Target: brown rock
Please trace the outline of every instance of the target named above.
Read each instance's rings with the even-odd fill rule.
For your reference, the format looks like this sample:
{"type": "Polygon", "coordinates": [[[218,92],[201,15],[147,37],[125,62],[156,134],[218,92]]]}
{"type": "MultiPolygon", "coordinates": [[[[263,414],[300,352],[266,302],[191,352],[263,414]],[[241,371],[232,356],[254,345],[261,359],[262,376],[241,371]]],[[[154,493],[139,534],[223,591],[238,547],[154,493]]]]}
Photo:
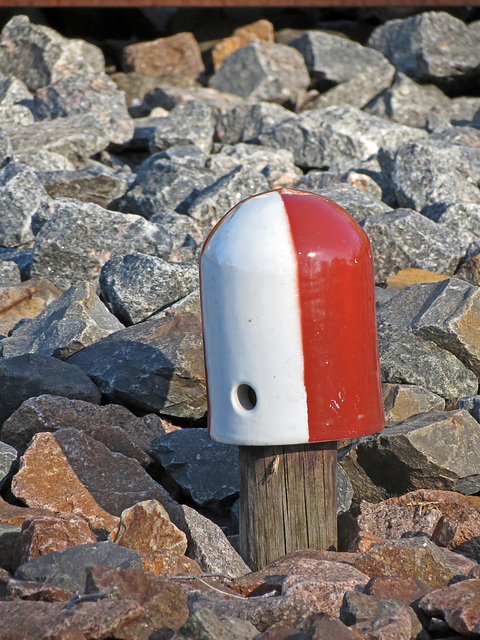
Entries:
{"type": "Polygon", "coordinates": [[[187,540],[186,535],[172,523],[165,508],[156,500],[140,502],[122,512],[118,526],[111,532],[110,537],[115,543],[135,551],[140,554],[145,553],[150,554],[164,550],[172,550],[184,555],[187,548],[187,540]]]}
{"type": "Polygon", "coordinates": [[[134,71],[149,76],[158,76],[168,73],[174,73],[189,76],[196,79],[205,71],[199,46],[193,35],[189,33],[178,33],[170,37],[160,38],[150,42],[142,42],[130,45],[124,49],[123,64],[126,71],[134,71]]]}
{"type": "Polygon", "coordinates": [[[418,604],[421,610],[431,616],[443,618],[450,627],[462,635],[469,637],[478,637],[480,633],[480,580],[466,580],[452,585],[444,589],[438,590],[426,595],[418,604]]]}
{"type": "Polygon", "coordinates": [[[305,561],[296,565],[283,582],[282,590],[283,594],[297,597],[307,602],[311,611],[315,613],[329,613],[338,617],[343,598],[346,591],[351,590],[362,590],[368,581],[367,575],[354,567],[337,562],[315,561],[309,562],[305,561]]]}
{"type": "Polygon", "coordinates": [[[290,625],[282,623],[276,623],[268,629],[262,633],[259,637],[262,640],[292,640],[296,639],[300,640],[301,636],[299,636],[298,630],[290,625]]]}
{"type": "Polygon", "coordinates": [[[312,640],[364,640],[364,636],[362,636],[353,628],[349,628],[342,622],[339,619],[328,614],[320,614],[315,620],[308,632],[313,634],[308,636],[312,640]]]}
{"type": "Polygon", "coordinates": [[[251,595],[255,596],[260,595],[274,591],[280,592],[283,584],[284,580],[290,572],[294,571],[296,567],[301,567],[304,560],[308,562],[315,561],[322,561],[341,562],[352,565],[359,556],[354,553],[342,553],[330,551],[324,551],[312,549],[307,549],[290,553],[274,561],[262,570],[255,572],[251,572],[243,576],[234,579],[230,582],[230,586],[244,596],[251,595]]]}
{"type": "Polygon", "coordinates": [[[385,541],[386,538],[377,535],[369,531],[360,531],[356,537],[349,546],[349,551],[355,553],[363,553],[369,549],[378,542],[385,541]]]}
{"type": "Polygon", "coordinates": [[[61,295],[62,291],[49,281],[45,279],[32,279],[14,286],[0,288],[0,334],[6,335],[16,325],[18,321],[24,318],[34,318],[42,312],[48,304],[61,295]]]}
{"type": "Polygon", "coordinates": [[[24,581],[10,578],[6,586],[6,595],[8,599],[12,599],[19,598],[23,600],[31,600],[49,602],[64,602],[75,596],[74,592],[56,587],[47,583],[35,581],[24,581]]]}
{"type": "Polygon", "coordinates": [[[1,440],[15,447],[22,455],[35,434],[41,432],[54,432],[62,428],[73,428],[83,431],[88,435],[104,443],[109,449],[137,459],[144,466],[147,460],[152,460],[146,454],[150,442],[153,437],[164,432],[162,420],[157,416],[147,416],[139,418],[123,406],[112,404],[101,406],[80,400],[46,394],[25,400],[21,405],[1,426],[1,440]]]}
{"type": "Polygon", "coordinates": [[[47,515],[52,515],[52,511],[50,509],[40,508],[28,508],[22,507],[8,503],[0,497],[0,523],[5,524],[22,525],[25,519],[38,516],[47,515]]]}
{"type": "Polygon", "coordinates": [[[85,519],[74,515],[64,515],[62,516],[40,516],[26,519],[23,523],[22,528],[15,552],[14,567],[16,568],[32,559],[53,551],[61,551],[79,544],[85,544],[97,542],[96,538],[85,519]]]}
{"type": "Polygon", "coordinates": [[[387,277],[386,281],[388,287],[397,290],[401,290],[410,285],[415,283],[436,282],[446,279],[448,279],[448,276],[426,270],[414,268],[401,269],[395,275],[387,277]]]}
{"type": "Polygon", "coordinates": [[[434,531],[442,515],[440,511],[436,509],[434,505],[406,505],[398,506],[388,501],[373,504],[362,500],[360,504],[360,513],[357,518],[357,525],[360,532],[368,532],[385,539],[400,539],[402,535],[408,532],[424,533],[430,536],[434,531]]]}
{"type": "Polygon", "coordinates": [[[462,265],[455,274],[455,277],[466,281],[471,284],[476,286],[480,286],[480,254],[477,254],[469,260],[462,265]]]}
{"type": "Polygon", "coordinates": [[[362,637],[371,640],[410,640],[412,633],[412,629],[411,618],[408,612],[404,609],[399,609],[394,613],[386,613],[377,617],[357,623],[354,627],[362,637]]]}
{"type": "Polygon", "coordinates": [[[386,424],[404,420],[419,413],[424,413],[430,411],[443,411],[445,407],[445,400],[436,394],[422,387],[414,385],[393,384],[385,383],[382,386],[386,424]]]}
{"type": "Polygon", "coordinates": [[[439,510],[443,514],[454,516],[457,507],[470,507],[476,510],[480,513],[480,496],[470,495],[466,495],[456,492],[431,489],[420,489],[400,496],[392,497],[385,501],[386,504],[399,505],[399,506],[408,505],[408,506],[419,505],[424,508],[433,506],[439,510]]]}
{"type": "Polygon", "coordinates": [[[66,610],[58,603],[15,600],[10,602],[0,602],[0,637],[4,640],[76,640],[82,638],[97,639],[110,637],[120,629],[139,617],[143,612],[142,607],[136,602],[132,600],[123,600],[115,602],[100,601],[96,602],[83,602],[66,610]]]}
{"type": "Polygon", "coordinates": [[[413,603],[432,591],[432,587],[415,577],[405,577],[380,575],[372,578],[365,587],[365,593],[383,599],[390,599],[397,600],[410,607],[413,603]]]}
{"type": "Polygon", "coordinates": [[[274,31],[272,23],[265,19],[261,19],[251,24],[240,27],[235,30],[231,36],[222,40],[215,45],[212,51],[214,70],[217,71],[229,55],[241,47],[256,39],[274,42],[274,31]]]}
{"type": "Polygon", "coordinates": [[[184,555],[172,550],[166,550],[151,553],[145,552],[139,552],[142,558],[143,568],[157,575],[188,574],[201,574],[202,570],[196,561],[184,555]]]}
{"type": "Polygon", "coordinates": [[[165,490],[152,479],[136,461],[117,453],[113,453],[101,443],[75,429],[62,429],[54,433],[40,433],[35,435],[29,447],[21,459],[19,471],[12,480],[12,493],[30,506],[47,509],[62,514],[72,513],[84,517],[92,528],[110,531],[118,524],[118,517],[127,508],[145,499],[157,499],[165,503],[172,502],[165,490]]]}
{"type": "Polygon", "coordinates": [[[355,563],[355,567],[365,574],[371,577],[379,575],[396,576],[410,576],[415,577],[434,588],[444,587],[453,577],[460,575],[467,575],[475,563],[453,553],[442,550],[425,537],[395,540],[378,543],[359,557],[355,563]],[[466,559],[467,563],[462,562],[466,559]]]}

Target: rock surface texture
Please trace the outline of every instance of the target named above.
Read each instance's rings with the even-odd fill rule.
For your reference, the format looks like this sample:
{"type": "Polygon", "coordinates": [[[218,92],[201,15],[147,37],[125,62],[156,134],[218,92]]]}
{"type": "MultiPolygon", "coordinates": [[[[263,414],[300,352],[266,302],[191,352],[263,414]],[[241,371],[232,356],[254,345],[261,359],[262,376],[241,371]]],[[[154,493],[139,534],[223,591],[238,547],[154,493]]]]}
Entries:
{"type": "MultiPolygon", "coordinates": [[[[5,640],[447,640],[480,637],[480,15],[475,6],[440,12],[404,7],[326,11],[320,8],[255,10],[256,22],[248,22],[249,13],[145,7],[110,14],[31,11],[26,15],[3,14],[0,23],[0,639],[5,640]],[[386,428],[370,436],[339,441],[336,467],[338,543],[328,550],[298,549],[253,572],[241,556],[238,448],[209,439],[198,260],[205,240],[225,213],[243,199],[276,188],[294,188],[326,197],[343,207],[370,239],[374,266],[377,328],[386,428]]],[[[349,306],[332,287],[332,304],[349,306]]]]}

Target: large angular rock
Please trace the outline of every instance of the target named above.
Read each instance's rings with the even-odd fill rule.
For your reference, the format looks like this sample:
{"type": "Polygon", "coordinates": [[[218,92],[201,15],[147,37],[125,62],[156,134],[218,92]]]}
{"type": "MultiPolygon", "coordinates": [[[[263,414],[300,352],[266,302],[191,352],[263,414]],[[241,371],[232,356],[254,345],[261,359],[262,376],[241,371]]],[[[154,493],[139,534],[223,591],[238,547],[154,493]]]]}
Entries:
{"type": "Polygon", "coordinates": [[[7,247],[16,247],[29,242],[34,239],[30,224],[33,215],[42,202],[48,199],[48,195],[41,183],[32,171],[20,164],[12,162],[0,170],[0,206],[2,210],[2,215],[0,219],[0,245],[7,247]]]}
{"type": "Polygon", "coordinates": [[[387,428],[378,434],[366,438],[355,444],[344,456],[341,463],[353,486],[355,503],[364,500],[374,502],[417,489],[436,489],[457,491],[468,494],[476,493],[480,486],[480,456],[475,443],[480,441],[480,426],[466,411],[457,410],[449,412],[435,412],[417,415],[387,428]]]}
{"type": "Polygon", "coordinates": [[[54,282],[65,288],[75,282],[86,280],[96,285],[102,265],[113,256],[137,251],[166,258],[172,247],[171,239],[160,231],[158,226],[139,216],[123,214],[106,210],[97,205],[66,198],[52,201],[49,218],[37,234],[32,265],[32,275],[37,276],[49,274],[54,282]]]}
{"type": "Polygon", "coordinates": [[[403,19],[391,20],[375,29],[368,40],[368,45],[380,51],[401,71],[420,82],[431,82],[440,86],[452,88],[463,86],[477,73],[480,66],[480,37],[470,31],[462,21],[444,12],[435,12],[431,11],[403,19]]]}
{"type": "Polygon", "coordinates": [[[394,74],[394,68],[383,55],[376,51],[343,37],[322,31],[307,31],[297,39],[292,40],[289,44],[299,50],[303,56],[310,74],[317,88],[324,89],[346,81],[365,72],[369,75],[374,84],[374,77],[383,76],[388,72],[391,82],[394,74]]]}
{"type": "Polygon", "coordinates": [[[440,347],[455,355],[464,365],[478,376],[480,372],[480,340],[477,336],[476,328],[480,314],[480,289],[456,278],[452,278],[436,283],[414,284],[400,292],[382,308],[379,314],[379,322],[388,324],[392,327],[410,330],[418,336],[435,343],[440,347]]]}
{"type": "Polygon", "coordinates": [[[253,23],[242,26],[234,30],[232,36],[226,38],[215,44],[212,50],[212,55],[214,70],[217,71],[221,66],[226,58],[236,50],[254,40],[258,39],[270,42],[274,42],[274,28],[272,23],[264,19],[260,19],[253,23]]]}
{"type": "Polygon", "coordinates": [[[167,492],[149,476],[136,460],[111,451],[102,443],[77,430],[66,428],[53,433],[40,433],[34,436],[30,445],[21,459],[20,468],[12,481],[12,492],[29,506],[47,509],[55,513],[80,515],[95,529],[110,531],[118,524],[119,517],[125,509],[143,500],[156,499],[165,504],[169,501],[167,492]]]}
{"type": "Polygon", "coordinates": [[[391,384],[385,383],[383,386],[383,397],[386,423],[390,423],[404,420],[414,415],[431,411],[443,411],[445,408],[445,400],[441,397],[422,387],[415,385],[391,384]]]}
{"type": "Polygon", "coordinates": [[[109,336],[75,354],[69,361],[83,369],[99,386],[105,398],[112,402],[122,401],[146,411],[154,411],[166,416],[199,419],[204,416],[206,409],[205,382],[201,325],[198,317],[190,313],[178,312],[162,318],[153,318],[109,336]]]}
{"type": "Polygon", "coordinates": [[[108,310],[95,293],[93,285],[87,282],[79,282],[71,287],[64,293],[46,307],[43,312],[27,323],[20,326],[2,344],[4,358],[18,356],[28,353],[35,353],[46,356],[51,356],[64,360],[78,351],[108,335],[123,328],[122,324],[108,310]]]}
{"type": "Polygon", "coordinates": [[[267,102],[258,102],[253,104],[249,103],[236,105],[217,118],[215,134],[217,139],[224,144],[235,144],[239,142],[247,142],[256,137],[274,125],[288,118],[292,118],[292,112],[278,104],[267,102]]]}
{"type": "Polygon", "coordinates": [[[365,637],[380,637],[375,634],[381,634],[381,637],[391,637],[400,640],[408,640],[422,631],[422,626],[412,609],[404,604],[392,599],[382,599],[359,592],[347,591],[340,610],[340,618],[345,624],[361,633],[365,637]]]}
{"type": "Polygon", "coordinates": [[[213,441],[209,438],[207,429],[181,429],[171,433],[157,436],[150,442],[150,452],[161,464],[170,480],[173,480],[180,492],[192,499],[198,506],[214,508],[221,511],[232,504],[238,494],[239,488],[238,453],[237,448],[213,441]],[[212,474],[211,469],[216,469],[216,473],[212,474]]]}
{"type": "Polygon", "coordinates": [[[253,640],[258,636],[258,632],[255,626],[248,621],[218,614],[210,608],[203,608],[191,614],[188,619],[176,633],[172,636],[172,640],[253,640]]]}
{"type": "Polygon", "coordinates": [[[264,100],[281,103],[288,102],[295,104],[297,99],[308,87],[310,79],[303,57],[298,51],[288,46],[259,40],[255,40],[231,54],[209,81],[209,85],[215,89],[225,92],[239,95],[252,101],[260,101],[264,100]]]}
{"type": "Polygon", "coordinates": [[[34,90],[75,72],[96,73],[103,73],[105,64],[103,55],[100,49],[82,40],[71,40],[63,37],[52,29],[41,25],[35,25],[30,22],[27,16],[19,15],[12,18],[3,29],[0,38],[0,72],[5,75],[19,78],[24,81],[30,90],[34,90]]]}
{"type": "Polygon", "coordinates": [[[55,432],[67,425],[71,428],[77,429],[102,442],[111,450],[137,459],[143,466],[145,462],[146,452],[151,439],[163,432],[160,417],[152,415],[139,418],[123,406],[112,404],[101,406],[80,400],[45,394],[25,400],[17,410],[2,425],[0,435],[2,441],[15,447],[20,454],[24,453],[34,435],[40,432],[55,432]]]}
{"type": "Polygon", "coordinates": [[[476,394],[478,387],[478,380],[475,374],[462,364],[458,358],[433,343],[415,335],[410,329],[393,327],[385,323],[378,327],[378,335],[382,381],[397,384],[415,384],[441,396],[451,403],[461,396],[476,394]]]}
{"type": "Polygon", "coordinates": [[[214,120],[211,109],[200,101],[190,100],[175,107],[166,117],[161,119],[156,127],[151,147],[152,152],[162,151],[172,146],[191,144],[196,146],[206,153],[210,152],[213,144],[214,126],[214,120]]]}
{"type": "Polygon", "coordinates": [[[133,134],[133,122],[128,113],[124,93],[117,90],[116,84],[105,74],[85,75],[79,72],[58,80],[37,90],[34,97],[34,112],[37,120],[54,119],[79,114],[89,114],[95,117],[103,126],[111,142],[120,144],[129,140],[133,134]]]}
{"type": "Polygon", "coordinates": [[[117,545],[110,541],[77,545],[60,552],[52,552],[36,558],[20,566],[15,573],[15,578],[23,580],[34,580],[46,582],[63,589],[71,589],[80,593],[84,592],[86,577],[86,568],[93,564],[97,564],[125,569],[142,569],[141,557],[135,552],[117,545]]]}
{"type": "Polygon", "coordinates": [[[0,358],[0,383],[2,390],[0,398],[0,423],[4,422],[26,399],[46,393],[73,398],[95,403],[99,403],[101,395],[98,388],[80,368],[60,361],[58,359],[34,354],[27,354],[21,356],[9,358],[0,358]]]}
{"type": "Polygon", "coordinates": [[[465,202],[441,203],[431,205],[426,209],[425,214],[439,224],[452,230],[461,242],[463,247],[467,248],[473,242],[480,240],[480,203],[469,202],[465,202]]]}
{"type": "MultiPolygon", "coordinates": [[[[17,324],[21,319],[34,318],[40,314],[48,305],[61,295],[61,291],[54,285],[46,279],[31,279],[23,283],[19,283],[15,286],[0,286],[0,334],[7,335],[17,324]]],[[[0,268],[4,265],[15,267],[19,273],[18,267],[14,262],[8,261],[0,262],[0,268]]]]}
{"type": "Polygon", "coordinates": [[[435,591],[424,596],[418,603],[420,609],[429,616],[443,618],[450,628],[467,637],[477,637],[480,633],[480,615],[478,605],[480,594],[480,580],[474,579],[463,581],[435,591]]]}
{"type": "Polygon", "coordinates": [[[100,287],[102,295],[112,312],[126,325],[132,325],[144,320],[156,312],[163,310],[195,290],[198,286],[198,266],[193,263],[179,263],[167,262],[159,258],[138,253],[134,253],[112,258],[103,266],[100,276],[100,287]]]}
{"type": "Polygon", "coordinates": [[[454,232],[436,224],[424,216],[410,209],[398,209],[394,211],[376,214],[365,219],[362,226],[372,243],[376,282],[385,282],[388,277],[405,268],[418,268],[451,275],[453,274],[464,254],[464,247],[454,232]],[[429,246],[429,251],[425,253],[425,246],[429,246]]]}

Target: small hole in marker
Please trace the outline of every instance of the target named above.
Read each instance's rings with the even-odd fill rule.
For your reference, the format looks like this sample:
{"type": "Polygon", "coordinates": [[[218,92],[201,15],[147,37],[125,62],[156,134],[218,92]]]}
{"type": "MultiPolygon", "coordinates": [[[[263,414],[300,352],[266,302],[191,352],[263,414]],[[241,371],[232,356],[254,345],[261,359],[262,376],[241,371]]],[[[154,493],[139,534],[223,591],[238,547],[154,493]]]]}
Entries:
{"type": "Polygon", "coordinates": [[[257,403],[257,397],[254,389],[250,385],[246,384],[241,384],[237,387],[236,392],[237,398],[240,405],[243,409],[249,411],[254,409],[257,403]]]}

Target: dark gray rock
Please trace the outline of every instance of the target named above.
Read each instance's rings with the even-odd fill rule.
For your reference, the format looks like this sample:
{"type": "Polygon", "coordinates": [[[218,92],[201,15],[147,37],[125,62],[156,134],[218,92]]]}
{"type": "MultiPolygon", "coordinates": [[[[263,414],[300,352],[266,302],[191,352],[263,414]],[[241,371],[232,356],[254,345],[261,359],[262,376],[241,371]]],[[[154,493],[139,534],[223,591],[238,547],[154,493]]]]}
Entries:
{"type": "Polygon", "coordinates": [[[0,73],[9,76],[14,76],[24,81],[30,90],[34,90],[75,72],[93,73],[98,74],[104,71],[104,58],[100,49],[82,40],[71,40],[63,37],[52,29],[39,25],[32,24],[26,15],[17,15],[12,18],[3,29],[0,37],[0,73]]]}
{"type": "Polygon", "coordinates": [[[364,500],[378,502],[392,496],[399,495],[418,489],[437,489],[472,494],[477,492],[480,486],[480,426],[467,411],[457,410],[446,412],[433,412],[417,415],[391,426],[387,426],[384,431],[360,440],[346,453],[341,462],[353,486],[355,503],[364,500]]]}
{"type": "Polygon", "coordinates": [[[162,154],[155,154],[139,167],[135,181],[127,193],[121,198],[112,202],[110,206],[119,211],[141,215],[148,219],[157,214],[163,214],[167,211],[177,209],[187,198],[200,191],[217,180],[219,175],[212,170],[202,167],[193,167],[181,165],[164,158],[162,154]]]}
{"type": "Polygon", "coordinates": [[[27,354],[21,356],[9,358],[0,358],[0,381],[2,392],[0,399],[0,424],[4,422],[26,399],[43,394],[49,394],[82,400],[99,404],[101,396],[99,389],[80,368],[51,357],[43,356],[36,354],[27,354]]]}
{"type": "Polygon", "coordinates": [[[362,227],[367,234],[372,245],[375,269],[375,278],[377,282],[385,282],[387,277],[393,275],[401,269],[412,267],[428,270],[449,275],[453,274],[464,255],[465,249],[454,232],[444,226],[438,225],[424,216],[410,209],[398,209],[391,212],[381,213],[367,217],[362,223],[362,227]],[[428,245],[428,253],[424,250],[428,245]]]}
{"type": "Polygon", "coordinates": [[[456,356],[463,364],[478,376],[480,375],[480,341],[476,329],[480,320],[480,289],[456,278],[452,278],[434,283],[415,284],[407,287],[381,309],[378,315],[379,322],[398,328],[407,329],[426,340],[431,341],[456,356]]]}
{"type": "Polygon", "coordinates": [[[164,118],[156,126],[151,147],[152,152],[162,151],[174,145],[185,145],[190,144],[196,146],[206,153],[210,152],[212,147],[215,124],[211,109],[200,101],[190,100],[178,105],[164,118]]]}
{"type": "Polygon", "coordinates": [[[11,248],[9,249],[0,247],[0,261],[12,262],[16,264],[20,270],[21,278],[22,280],[26,280],[30,278],[30,273],[33,256],[33,249],[28,248],[17,249],[11,248]]]}
{"type": "Polygon", "coordinates": [[[115,257],[108,261],[102,268],[99,281],[102,295],[112,312],[127,326],[138,323],[153,314],[171,305],[197,288],[199,284],[198,273],[198,265],[191,263],[172,263],[153,256],[148,256],[144,254],[135,253],[115,257]]]}
{"type": "Polygon", "coordinates": [[[3,356],[7,358],[28,353],[35,353],[46,356],[51,356],[64,360],[85,347],[114,332],[123,329],[123,325],[108,310],[95,293],[95,289],[92,284],[85,282],[79,282],[71,287],[64,293],[51,303],[38,315],[27,323],[14,330],[11,336],[2,342],[3,356]]]}
{"type": "Polygon", "coordinates": [[[407,640],[411,637],[416,638],[418,634],[422,632],[422,625],[412,608],[397,600],[377,598],[377,597],[354,591],[346,591],[340,610],[340,620],[364,636],[375,638],[380,629],[391,633],[395,632],[395,638],[407,640]]]}
{"type": "Polygon", "coordinates": [[[396,290],[388,288],[383,288],[375,284],[375,292],[376,306],[377,310],[384,304],[389,301],[392,297],[398,293],[396,290]]]}
{"type": "Polygon", "coordinates": [[[95,381],[108,401],[124,403],[144,410],[168,416],[195,419],[203,418],[206,410],[205,381],[201,324],[199,318],[192,314],[179,312],[162,318],[153,318],[113,334],[82,350],[70,358],[69,362],[78,365],[95,381]]]}
{"type": "Polygon", "coordinates": [[[21,580],[34,580],[51,584],[61,589],[66,589],[83,593],[85,589],[86,569],[93,564],[122,569],[142,569],[142,558],[135,552],[109,541],[74,546],[61,552],[52,552],[36,558],[20,566],[15,573],[15,578],[21,580]]]}
{"type": "Polygon", "coordinates": [[[19,266],[13,262],[1,259],[1,253],[0,256],[0,287],[12,286],[21,283],[21,276],[19,266]]]}
{"type": "Polygon", "coordinates": [[[148,160],[138,168],[137,173],[141,173],[145,167],[150,167],[150,164],[154,163],[156,159],[168,160],[174,164],[192,169],[204,169],[210,156],[194,144],[184,144],[182,145],[174,145],[170,147],[162,152],[155,154],[152,158],[148,160]]]}
{"type": "Polygon", "coordinates": [[[342,466],[337,462],[337,516],[348,511],[351,505],[353,496],[353,488],[349,479],[342,466]]]}
{"type": "Polygon", "coordinates": [[[368,40],[368,45],[382,52],[396,68],[419,82],[429,82],[448,88],[465,86],[472,77],[478,74],[480,63],[480,37],[470,31],[462,21],[444,12],[429,11],[403,19],[391,20],[375,29],[368,40]]]}
{"type": "Polygon", "coordinates": [[[133,122],[127,110],[124,93],[117,90],[117,86],[107,75],[99,73],[89,75],[78,72],[59,79],[44,87],[37,90],[34,97],[34,112],[37,120],[62,118],[70,115],[89,114],[95,117],[102,125],[111,142],[119,144],[126,142],[133,136],[133,122]]]}
{"type": "Polygon", "coordinates": [[[278,104],[267,102],[259,102],[254,104],[248,103],[237,105],[230,109],[224,114],[219,116],[216,123],[216,130],[215,132],[217,140],[225,144],[235,144],[239,142],[248,142],[270,128],[274,125],[288,118],[292,117],[292,112],[278,104]]]}
{"type": "Polygon", "coordinates": [[[382,381],[399,384],[413,384],[421,386],[441,396],[451,403],[461,396],[476,394],[478,387],[478,380],[474,373],[465,367],[456,357],[433,343],[413,334],[409,329],[391,327],[387,324],[382,324],[378,330],[378,336],[382,381]]]}
{"type": "Polygon", "coordinates": [[[34,173],[27,168],[20,164],[12,162],[0,170],[0,206],[2,213],[0,220],[0,245],[7,247],[15,247],[32,241],[34,237],[30,225],[31,218],[40,204],[48,199],[47,193],[34,173]]]}
{"type": "Polygon", "coordinates": [[[311,81],[302,55],[296,50],[289,46],[258,40],[254,40],[231,54],[209,81],[210,86],[221,91],[239,95],[244,98],[253,101],[268,101],[282,103],[289,102],[295,104],[298,98],[306,89],[311,81]]]}
{"type": "Polygon", "coordinates": [[[197,221],[202,227],[205,237],[222,216],[240,201],[248,197],[269,190],[269,185],[267,179],[253,167],[241,165],[200,192],[197,197],[182,204],[186,209],[186,213],[197,221]]]}
{"type": "Polygon", "coordinates": [[[196,611],[190,615],[187,620],[173,636],[171,636],[171,640],[253,640],[258,637],[258,630],[248,621],[219,614],[210,608],[205,608],[196,611]]]}
{"type": "Polygon", "coordinates": [[[14,154],[34,154],[40,149],[60,154],[75,162],[80,158],[87,158],[106,149],[110,142],[108,132],[98,120],[90,114],[76,114],[53,120],[38,121],[31,125],[10,127],[5,129],[9,137],[14,154]]]}
{"type": "Polygon", "coordinates": [[[44,223],[36,237],[31,276],[46,277],[65,288],[73,283],[85,280],[97,284],[102,265],[112,257],[136,251],[167,258],[172,248],[172,239],[156,225],[139,216],[124,214],[107,210],[95,204],[81,202],[73,199],[61,198],[51,201],[49,208],[48,221],[44,223]]]}
{"type": "Polygon", "coordinates": [[[159,461],[166,473],[168,478],[176,484],[177,491],[190,498],[198,505],[204,507],[209,507],[221,512],[227,510],[238,496],[239,486],[238,448],[211,440],[206,429],[183,429],[160,435],[154,438],[150,444],[150,454],[159,461]],[[216,473],[211,473],[214,468],[216,473]]]}
{"type": "Polygon", "coordinates": [[[315,82],[315,86],[321,90],[346,81],[366,72],[373,83],[375,76],[384,76],[388,73],[391,82],[394,74],[394,68],[383,55],[379,52],[343,37],[322,31],[307,31],[297,39],[292,40],[289,44],[299,50],[304,58],[311,77],[315,82]]]}
{"type": "Polygon", "coordinates": [[[439,224],[452,230],[462,243],[462,247],[466,249],[474,242],[480,241],[480,203],[466,202],[459,202],[447,203],[443,202],[428,206],[425,210],[425,214],[430,218],[439,224]]]}
{"type": "Polygon", "coordinates": [[[345,209],[355,220],[359,222],[370,216],[386,212],[392,211],[391,207],[360,188],[346,184],[337,184],[325,187],[316,187],[313,180],[309,178],[310,174],[308,174],[300,179],[295,188],[316,193],[330,199],[345,209]]]}
{"type": "Polygon", "coordinates": [[[403,73],[398,73],[392,85],[382,91],[364,107],[365,111],[377,116],[390,119],[407,126],[426,127],[429,116],[436,114],[444,119],[449,117],[451,106],[451,100],[435,85],[419,85],[403,73]]]}
{"type": "Polygon", "coordinates": [[[106,208],[112,200],[119,198],[124,195],[128,187],[128,182],[126,176],[104,165],[98,163],[93,166],[89,166],[78,170],[57,170],[37,171],[36,175],[50,197],[54,198],[65,197],[74,198],[81,201],[94,203],[106,208]]]}
{"type": "Polygon", "coordinates": [[[480,422],[480,395],[474,395],[472,396],[464,396],[459,398],[456,404],[455,408],[465,410],[469,412],[473,416],[477,422],[480,422]]]}
{"type": "Polygon", "coordinates": [[[158,225],[164,234],[172,238],[174,248],[186,248],[194,247],[198,250],[203,238],[201,230],[198,224],[191,218],[183,214],[168,210],[161,214],[156,214],[151,217],[150,221],[158,225]]]}
{"type": "Polygon", "coordinates": [[[162,123],[168,113],[163,116],[149,116],[136,118],[133,120],[134,128],[134,132],[132,138],[124,145],[121,147],[130,150],[149,151],[153,143],[156,127],[162,124],[162,123]]]}
{"type": "Polygon", "coordinates": [[[0,567],[10,572],[13,572],[13,560],[16,546],[20,536],[21,526],[18,525],[6,524],[1,523],[0,526],[0,567]]]}

